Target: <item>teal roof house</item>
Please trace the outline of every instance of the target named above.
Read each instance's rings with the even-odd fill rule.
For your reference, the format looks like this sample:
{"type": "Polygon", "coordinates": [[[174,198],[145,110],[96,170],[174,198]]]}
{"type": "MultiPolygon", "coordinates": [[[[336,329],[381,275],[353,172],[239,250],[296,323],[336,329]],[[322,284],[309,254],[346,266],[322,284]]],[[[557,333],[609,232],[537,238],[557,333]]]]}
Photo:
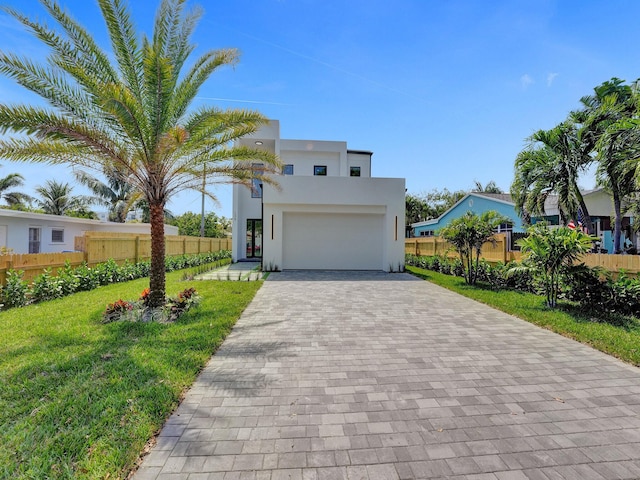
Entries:
{"type": "Polygon", "coordinates": [[[415,223],[411,225],[412,231],[414,237],[437,235],[437,231],[446,226],[453,220],[462,216],[468,211],[472,212],[479,215],[487,211],[494,210],[506,217],[511,219],[511,223],[501,225],[498,231],[503,232],[511,231],[514,232],[525,232],[526,229],[515,208],[515,205],[509,194],[497,194],[474,192],[470,192],[449,209],[437,218],[415,223]]]}

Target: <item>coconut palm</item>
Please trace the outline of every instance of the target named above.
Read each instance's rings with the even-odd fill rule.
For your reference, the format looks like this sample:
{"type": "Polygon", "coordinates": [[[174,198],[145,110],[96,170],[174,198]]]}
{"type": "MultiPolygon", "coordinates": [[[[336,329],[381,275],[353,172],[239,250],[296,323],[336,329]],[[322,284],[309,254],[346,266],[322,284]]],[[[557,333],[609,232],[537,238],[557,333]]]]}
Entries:
{"type": "Polygon", "coordinates": [[[481,182],[476,180],[474,183],[474,187],[471,192],[500,194],[504,193],[502,189],[497,185],[495,181],[491,180],[487,184],[483,186],[481,182]]]}
{"type": "Polygon", "coordinates": [[[78,171],[74,172],[76,179],[82,184],[89,188],[95,197],[97,203],[107,206],[109,209],[108,215],[109,221],[123,223],[126,221],[127,214],[135,207],[136,203],[142,196],[142,192],[135,190],[134,186],[128,182],[126,178],[115,170],[107,171],[105,173],[107,182],[103,182],[95,176],[85,171],[78,171]]]}
{"type": "Polygon", "coordinates": [[[0,196],[9,207],[16,207],[32,201],[32,197],[24,193],[17,191],[7,191],[13,188],[24,186],[24,177],[17,173],[12,173],[0,179],[0,196]]]}
{"type": "Polygon", "coordinates": [[[588,210],[577,182],[580,173],[584,171],[593,160],[590,156],[586,155],[575,124],[568,120],[549,130],[539,130],[529,137],[529,146],[517,155],[515,166],[515,176],[510,190],[516,206],[522,218],[528,221],[530,215],[545,215],[545,203],[550,194],[557,197],[558,208],[561,222],[567,224],[569,220],[582,216],[584,223],[589,227],[591,222],[588,210]]]}
{"type": "Polygon", "coordinates": [[[582,111],[583,120],[582,135],[589,143],[592,150],[597,154],[598,168],[596,173],[598,184],[606,189],[612,196],[614,215],[614,253],[621,253],[621,240],[623,209],[623,204],[628,197],[639,189],[635,180],[640,150],[640,138],[637,109],[638,87],[637,83],[631,86],[625,85],[623,80],[613,78],[594,89],[594,95],[583,97],[581,101],[584,107],[582,111]]]}
{"type": "Polygon", "coordinates": [[[230,181],[247,184],[256,176],[264,183],[276,183],[269,173],[280,169],[280,163],[276,156],[263,150],[237,146],[232,141],[254,132],[268,121],[260,113],[243,110],[221,110],[212,106],[188,110],[204,82],[220,67],[237,63],[239,54],[233,49],[207,51],[184,67],[196,47],[190,40],[202,12],[185,10],[185,0],[160,0],[151,37],[138,33],[124,0],[97,0],[107,30],[113,52],[108,52],[99,47],[89,32],[65,12],[55,0],[39,0],[57,26],[55,30],[42,23],[32,20],[10,7],[3,9],[24,25],[50,51],[45,65],[6,52],[0,53],[0,72],[48,101],[49,108],[32,105],[0,105],[0,133],[15,134],[0,142],[0,157],[16,160],[71,165],[103,171],[105,167],[120,171],[137,191],[142,192],[149,205],[151,230],[150,308],[161,307],[165,301],[165,251],[163,213],[166,203],[175,193],[185,189],[203,190],[204,167],[206,163],[206,185],[230,181]],[[251,167],[252,161],[266,165],[257,172],[251,167]]]}
{"type": "Polygon", "coordinates": [[[79,210],[86,211],[90,200],[86,197],[72,195],[73,188],[67,183],[63,183],[53,180],[49,180],[42,186],[37,187],[35,190],[39,194],[39,198],[36,198],[36,202],[39,206],[46,214],[59,215],[67,215],[73,211],[79,210]]]}

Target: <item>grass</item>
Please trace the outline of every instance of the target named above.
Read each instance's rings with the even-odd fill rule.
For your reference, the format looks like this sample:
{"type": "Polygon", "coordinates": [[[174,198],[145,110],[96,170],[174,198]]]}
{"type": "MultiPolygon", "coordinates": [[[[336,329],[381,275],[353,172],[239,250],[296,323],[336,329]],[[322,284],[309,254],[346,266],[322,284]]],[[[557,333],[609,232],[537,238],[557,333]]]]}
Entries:
{"type": "Polygon", "coordinates": [[[554,310],[545,307],[544,297],[532,294],[505,290],[495,291],[481,285],[473,287],[468,285],[460,278],[414,267],[407,265],[406,270],[412,274],[460,294],[532,323],[583,343],[588,344],[597,349],[634,365],[640,366],[640,319],[618,315],[595,314],[591,315],[581,311],[574,305],[568,302],[562,303],[554,310]]]}
{"type": "Polygon", "coordinates": [[[118,322],[102,325],[101,316],[106,304],[119,299],[136,300],[148,283],[148,278],[112,285],[45,303],[0,312],[0,478],[125,478],[144,448],[179,402],[183,393],[193,382],[201,369],[228,333],[263,282],[180,282],[180,271],[167,274],[167,294],[173,296],[186,287],[195,286],[202,299],[200,304],[172,324],[118,322]]]}

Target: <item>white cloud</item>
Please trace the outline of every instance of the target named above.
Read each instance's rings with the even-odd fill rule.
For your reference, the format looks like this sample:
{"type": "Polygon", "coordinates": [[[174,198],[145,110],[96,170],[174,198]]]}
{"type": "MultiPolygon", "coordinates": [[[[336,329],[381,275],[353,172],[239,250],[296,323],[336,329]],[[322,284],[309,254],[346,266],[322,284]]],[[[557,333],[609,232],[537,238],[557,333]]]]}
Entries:
{"type": "Polygon", "coordinates": [[[535,83],[534,79],[528,74],[525,74],[520,77],[520,81],[523,88],[523,89],[527,89],[531,84],[535,83]]]}
{"type": "Polygon", "coordinates": [[[554,73],[556,72],[552,73],[549,73],[547,76],[547,86],[550,87],[555,79],[558,75],[558,73],[554,73]]]}

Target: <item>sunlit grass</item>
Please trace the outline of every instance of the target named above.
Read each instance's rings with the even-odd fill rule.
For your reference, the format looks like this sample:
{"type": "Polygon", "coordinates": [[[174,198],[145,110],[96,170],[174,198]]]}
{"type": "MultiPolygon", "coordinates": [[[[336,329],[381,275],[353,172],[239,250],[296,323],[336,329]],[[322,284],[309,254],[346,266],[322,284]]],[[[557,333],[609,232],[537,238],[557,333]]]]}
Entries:
{"type": "Polygon", "coordinates": [[[171,324],[118,322],[102,325],[101,316],[106,304],[119,299],[136,300],[148,283],[147,279],[112,285],[49,302],[0,312],[0,478],[121,478],[133,466],[145,444],[158,430],[214,351],[221,343],[263,282],[180,281],[183,272],[167,273],[167,293],[173,295],[193,285],[202,298],[200,305],[171,324]]]}

